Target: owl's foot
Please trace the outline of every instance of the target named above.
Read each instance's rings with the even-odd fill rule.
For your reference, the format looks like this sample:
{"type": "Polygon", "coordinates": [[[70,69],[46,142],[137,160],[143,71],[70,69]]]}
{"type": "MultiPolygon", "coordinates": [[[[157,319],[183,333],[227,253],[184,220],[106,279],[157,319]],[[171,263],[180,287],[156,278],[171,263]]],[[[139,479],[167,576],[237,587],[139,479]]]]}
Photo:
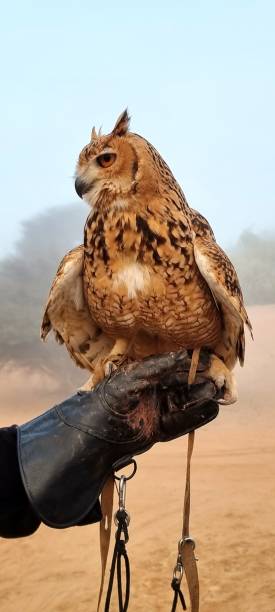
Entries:
{"type": "Polygon", "coordinates": [[[118,356],[113,356],[110,360],[108,357],[103,365],[104,369],[104,376],[108,376],[118,368],[124,362],[125,356],[121,355],[116,355],[118,356]]]}
{"type": "MultiPolygon", "coordinates": [[[[93,387],[94,387],[101,382],[107,376],[108,376],[120,366],[123,361],[124,356],[118,355],[112,357],[108,357],[100,362],[96,367],[93,375],[81,389],[83,390],[85,386],[89,384],[92,377],[93,387]]],[[[88,388],[84,389],[88,391],[88,388]]]]}
{"type": "Polygon", "coordinates": [[[236,383],[234,374],[228,369],[222,360],[215,355],[211,355],[210,361],[210,365],[208,369],[205,373],[205,375],[213,380],[215,384],[218,389],[223,390],[224,393],[222,398],[217,401],[221,404],[228,405],[236,402],[238,397],[236,383]]]}
{"type": "Polygon", "coordinates": [[[102,363],[102,361],[98,362],[95,366],[94,364],[94,369],[93,373],[88,380],[81,388],[80,390],[90,391],[91,390],[99,383],[104,379],[105,375],[104,369],[102,363]]]}
{"type": "Polygon", "coordinates": [[[78,390],[81,391],[91,391],[95,385],[94,378],[94,374],[92,374],[89,378],[78,390]]]}
{"type": "Polygon", "coordinates": [[[112,349],[108,355],[95,366],[93,377],[93,386],[94,386],[103,380],[104,377],[109,375],[119,367],[127,358],[127,352],[129,345],[129,340],[122,338],[116,339],[116,341],[112,349]]]}

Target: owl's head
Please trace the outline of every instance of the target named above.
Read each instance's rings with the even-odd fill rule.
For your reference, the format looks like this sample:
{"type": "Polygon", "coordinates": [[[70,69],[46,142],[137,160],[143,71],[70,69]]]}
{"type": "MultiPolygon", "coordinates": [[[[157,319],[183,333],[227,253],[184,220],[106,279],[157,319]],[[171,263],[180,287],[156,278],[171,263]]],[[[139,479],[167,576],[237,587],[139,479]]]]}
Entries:
{"type": "Polygon", "coordinates": [[[129,206],[133,199],[138,200],[142,196],[158,192],[161,175],[170,176],[171,180],[175,180],[171,172],[157,152],[145,139],[128,131],[130,118],[126,109],[119,117],[112,131],[107,135],[97,134],[94,127],[92,131],[90,143],[83,148],[79,156],[76,171],[75,187],[78,195],[83,198],[92,206],[103,206],[109,208],[113,205],[119,208],[129,206]]]}

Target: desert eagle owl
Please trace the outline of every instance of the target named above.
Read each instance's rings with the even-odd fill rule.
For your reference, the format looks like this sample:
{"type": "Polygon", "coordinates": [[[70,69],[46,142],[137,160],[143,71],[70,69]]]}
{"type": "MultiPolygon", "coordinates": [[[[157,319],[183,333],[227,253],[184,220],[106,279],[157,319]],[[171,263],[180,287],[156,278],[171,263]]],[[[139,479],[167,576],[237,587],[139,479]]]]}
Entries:
{"type": "Polygon", "coordinates": [[[251,329],[237,275],[231,262],[216,242],[210,226],[204,217],[189,207],[184,194],[168,166],[156,150],[146,139],[129,131],[129,114],[124,111],[109,134],[102,135],[93,129],[90,142],[81,151],[77,165],[75,185],[78,195],[92,207],[84,229],[84,245],[74,250],[64,258],[51,290],[42,326],[42,337],[53,327],[79,364],[92,370],[108,361],[117,362],[124,356],[139,359],[150,354],[184,348],[189,350],[204,347],[212,351],[208,374],[219,388],[224,387],[224,403],[232,403],[237,399],[236,387],[232,371],[238,358],[243,365],[245,348],[244,323],[251,329]],[[78,280],[78,285],[72,279],[73,273],[78,280]],[[57,283],[63,283],[63,294],[57,283]],[[72,309],[68,314],[69,301],[72,309]],[[72,337],[75,343],[72,352],[72,337]],[[65,271],[67,266],[67,285],[65,271]]]}

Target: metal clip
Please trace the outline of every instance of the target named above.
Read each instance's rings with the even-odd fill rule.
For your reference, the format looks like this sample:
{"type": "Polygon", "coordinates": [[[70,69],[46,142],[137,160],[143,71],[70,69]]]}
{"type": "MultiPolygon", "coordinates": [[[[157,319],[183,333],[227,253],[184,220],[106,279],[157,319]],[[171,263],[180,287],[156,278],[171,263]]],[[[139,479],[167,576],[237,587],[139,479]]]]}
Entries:
{"type": "Polygon", "coordinates": [[[118,491],[119,499],[119,510],[125,510],[126,490],[126,478],[123,474],[120,478],[119,485],[119,493],[118,491]]]}
{"type": "Polygon", "coordinates": [[[183,541],[181,538],[178,543],[178,553],[176,565],[175,565],[173,573],[173,580],[177,582],[178,585],[180,585],[183,575],[183,567],[181,557],[181,549],[183,542],[183,541]]]}
{"type": "Polygon", "coordinates": [[[130,521],[130,516],[125,507],[126,495],[126,485],[128,478],[124,475],[122,475],[119,479],[118,495],[119,501],[119,507],[117,512],[115,513],[114,518],[115,525],[118,526],[120,520],[122,515],[126,525],[128,528],[130,521]]]}
{"type": "Polygon", "coordinates": [[[177,581],[177,582],[179,585],[181,581],[183,576],[183,567],[181,561],[178,560],[174,568],[173,575],[173,579],[177,581]]]}
{"type": "Polygon", "coordinates": [[[181,546],[187,543],[193,544],[192,545],[193,550],[195,550],[196,544],[194,539],[188,536],[187,536],[183,539],[185,540],[181,540],[181,546]]]}
{"type": "MultiPolygon", "coordinates": [[[[194,552],[196,545],[195,540],[191,537],[190,536],[186,536],[183,541],[182,539],[179,543],[180,546],[184,546],[186,544],[191,544],[194,552]],[[180,543],[181,541],[181,545],[180,543]]],[[[199,560],[198,557],[195,556],[195,561],[197,561],[199,560]]]]}

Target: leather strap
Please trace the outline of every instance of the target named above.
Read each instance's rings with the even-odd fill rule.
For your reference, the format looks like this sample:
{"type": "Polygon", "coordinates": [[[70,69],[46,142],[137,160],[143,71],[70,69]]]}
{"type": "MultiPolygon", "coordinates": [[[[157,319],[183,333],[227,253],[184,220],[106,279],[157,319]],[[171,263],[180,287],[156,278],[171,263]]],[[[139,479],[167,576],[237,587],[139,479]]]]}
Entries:
{"type": "MultiPolygon", "coordinates": [[[[191,607],[191,612],[199,612],[199,584],[196,560],[194,553],[194,543],[189,534],[190,500],[190,474],[191,460],[194,444],[195,432],[193,431],[188,436],[187,464],[186,469],[186,480],[183,513],[183,518],[182,537],[180,549],[180,553],[183,567],[185,572],[189,592],[191,607]]],[[[103,591],[107,560],[110,542],[113,507],[114,485],[114,477],[112,476],[107,481],[102,491],[101,499],[102,519],[100,523],[100,540],[101,562],[101,581],[97,608],[97,612],[99,612],[103,591]]],[[[193,350],[191,364],[188,377],[188,384],[192,384],[195,378],[200,354],[200,348],[193,350]]]]}
{"type": "Polygon", "coordinates": [[[181,558],[186,578],[190,598],[191,608],[191,612],[199,612],[199,583],[197,567],[194,551],[194,541],[190,538],[189,531],[190,503],[190,466],[193,449],[195,435],[194,431],[189,434],[188,439],[187,461],[186,474],[186,481],[183,512],[183,518],[182,539],[180,549],[181,558]]]}
{"type": "Polygon", "coordinates": [[[102,518],[100,524],[100,543],[101,565],[101,580],[97,608],[97,612],[99,612],[103,592],[106,567],[110,543],[112,520],[113,508],[114,486],[114,477],[110,476],[106,482],[103,488],[101,496],[101,502],[102,518]]]}
{"type": "MultiPolygon", "coordinates": [[[[186,468],[186,479],[183,512],[183,517],[182,536],[180,550],[181,559],[185,574],[190,598],[191,612],[199,612],[199,582],[196,559],[194,553],[195,543],[190,537],[189,530],[190,508],[190,498],[191,492],[190,488],[191,466],[191,460],[193,451],[195,435],[195,430],[188,435],[187,461],[186,468]]],[[[200,348],[193,349],[191,364],[188,377],[188,384],[191,385],[195,379],[200,353],[200,348]]]]}
{"type": "Polygon", "coordinates": [[[191,363],[188,375],[188,384],[191,385],[192,385],[195,379],[198,365],[200,353],[200,348],[195,348],[192,353],[192,356],[191,363]]]}

